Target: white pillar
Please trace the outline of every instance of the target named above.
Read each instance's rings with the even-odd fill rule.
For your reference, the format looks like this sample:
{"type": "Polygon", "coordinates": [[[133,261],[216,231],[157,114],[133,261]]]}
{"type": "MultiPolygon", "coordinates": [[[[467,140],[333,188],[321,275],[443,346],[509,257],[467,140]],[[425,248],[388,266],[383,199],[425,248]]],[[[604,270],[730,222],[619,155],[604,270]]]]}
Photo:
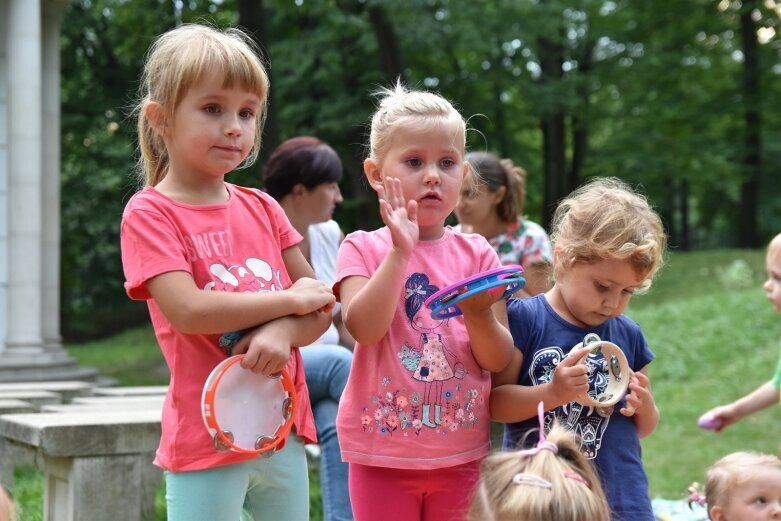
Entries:
{"type": "Polygon", "coordinates": [[[7,327],[7,311],[8,307],[7,294],[8,275],[7,270],[8,232],[7,220],[8,196],[8,104],[7,45],[9,0],[0,0],[0,357],[5,350],[5,342],[7,327]]]}
{"type": "Polygon", "coordinates": [[[60,125],[60,53],[59,42],[61,19],[65,5],[55,0],[46,0],[43,7],[42,43],[42,100],[43,120],[42,151],[42,221],[43,225],[42,260],[42,330],[44,346],[49,350],[58,350],[62,347],[60,330],[60,185],[61,130],[60,125]]]}
{"type": "Polygon", "coordinates": [[[41,5],[39,1],[11,0],[8,21],[8,65],[9,93],[8,121],[9,129],[8,172],[9,207],[8,218],[9,233],[8,256],[8,315],[6,345],[6,355],[33,355],[43,350],[42,320],[42,152],[42,110],[41,5]]]}
{"type": "Polygon", "coordinates": [[[0,133],[0,159],[6,153],[7,191],[2,193],[4,186],[0,184],[0,209],[7,220],[7,244],[4,249],[0,235],[0,275],[6,275],[8,279],[0,278],[0,312],[5,312],[4,350],[0,351],[0,382],[42,380],[94,380],[97,376],[95,369],[77,365],[61,346],[59,330],[59,222],[60,203],[59,32],[60,16],[68,0],[0,0],[0,10],[5,26],[0,25],[0,36],[5,42],[5,61],[0,55],[0,76],[4,77],[7,94],[4,100],[0,88],[0,108],[7,107],[5,122],[5,147],[0,133]],[[7,280],[7,289],[1,286],[7,280]]]}

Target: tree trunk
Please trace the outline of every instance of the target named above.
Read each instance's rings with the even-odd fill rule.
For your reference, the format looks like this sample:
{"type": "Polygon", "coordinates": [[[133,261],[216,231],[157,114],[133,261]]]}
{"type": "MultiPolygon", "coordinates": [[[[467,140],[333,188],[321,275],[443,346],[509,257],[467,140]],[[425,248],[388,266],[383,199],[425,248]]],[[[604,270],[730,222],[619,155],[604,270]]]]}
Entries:
{"type": "Polygon", "coordinates": [[[680,201],[680,248],[684,251],[691,251],[691,242],[689,220],[689,183],[687,177],[681,180],[679,193],[680,201]]]}
{"type": "Polygon", "coordinates": [[[758,222],[757,216],[759,183],[762,168],[761,159],[761,112],[760,73],[756,24],[752,17],[752,12],[758,8],[756,0],[744,0],[740,15],[742,48],[744,56],[742,95],[744,100],[745,146],[743,165],[743,179],[741,184],[738,238],[738,246],[744,248],[758,248],[759,244],[757,228],[758,222]]]}
{"type": "Polygon", "coordinates": [[[510,158],[517,163],[518,158],[513,156],[513,152],[517,152],[517,150],[511,150],[505,114],[506,108],[502,100],[502,93],[504,89],[503,81],[501,43],[498,39],[494,39],[492,45],[490,73],[486,77],[491,82],[493,108],[494,134],[494,145],[489,145],[489,149],[491,149],[501,157],[506,158],[510,158]]]}
{"type": "Polygon", "coordinates": [[[582,55],[579,61],[577,78],[578,84],[577,91],[580,104],[578,111],[572,116],[572,147],[572,163],[568,178],[568,190],[572,190],[581,184],[589,146],[589,123],[590,101],[589,76],[592,68],[592,55],[590,42],[586,39],[583,43],[582,55]]]}
{"type": "MultiPolygon", "coordinates": [[[[543,136],[543,162],[544,184],[543,214],[542,225],[546,230],[550,230],[553,213],[559,200],[570,192],[565,163],[565,150],[566,146],[564,114],[559,101],[552,101],[547,103],[541,115],[541,128],[543,136]]],[[[560,83],[562,79],[563,50],[560,44],[542,36],[539,40],[539,51],[541,70],[540,82],[544,84],[555,85],[560,83]]],[[[552,98],[554,89],[545,89],[552,98]]]]}
{"type": "Polygon", "coordinates": [[[269,65],[271,61],[268,42],[269,38],[265,21],[263,6],[263,0],[238,0],[239,26],[245,29],[253,38],[263,53],[269,81],[272,87],[269,91],[269,95],[261,149],[258,161],[252,168],[252,172],[260,172],[260,165],[264,164],[269,155],[280,142],[279,129],[276,118],[276,111],[273,101],[273,92],[272,69],[269,65]]]}
{"type": "Polygon", "coordinates": [[[380,62],[387,81],[394,84],[399,78],[404,81],[404,77],[401,58],[397,38],[391,24],[388,20],[382,7],[378,5],[373,5],[368,8],[369,19],[374,29],[375,36],[377,41],[380,62]]]}

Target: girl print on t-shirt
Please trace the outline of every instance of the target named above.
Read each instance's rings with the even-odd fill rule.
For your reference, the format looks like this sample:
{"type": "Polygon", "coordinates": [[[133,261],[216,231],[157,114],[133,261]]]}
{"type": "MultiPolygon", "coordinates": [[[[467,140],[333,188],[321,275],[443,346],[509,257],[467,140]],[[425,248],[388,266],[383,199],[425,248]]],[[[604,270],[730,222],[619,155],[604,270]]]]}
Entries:
{"type": "Polygon", "coordinates": [[[426,429],[435,429],[438,434],[455,433],[460,429],[474,427],[478,421],[478,414],[488,414],[485,410],[484,389],[468,388],[461,383],[467,373],[465,366],[447,348],[447,338],[435,331],[446,321],[432,318],[430,311],[424,304],[426,299],[438,291],[438,287],[431,284],[428,276],[421,273],[414,273],[406,280],[404,289],[405,311],[410,327],[418,334],[417,346],[404,342],[400,347],[397,357],[410,376],[409,385],[404,388],[392,390],[390,386],[391,378],[387,375],[380,384],[383,390],[371,398],[374,408],[365,408],[361,419],[364,431],[390,435],[400,429],[405,437],[414,432],[417,436],[426,429]]]}

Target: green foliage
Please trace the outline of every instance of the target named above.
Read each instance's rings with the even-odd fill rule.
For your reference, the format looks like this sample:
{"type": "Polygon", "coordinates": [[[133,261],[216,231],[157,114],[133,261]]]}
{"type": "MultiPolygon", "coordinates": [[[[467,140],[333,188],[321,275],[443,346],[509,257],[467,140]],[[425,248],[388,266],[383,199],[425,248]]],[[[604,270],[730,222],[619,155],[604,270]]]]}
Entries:
{"type": "MultiPolygon", "coordinates": [[[[376,197],[365,182],[362,171],[368,122],[376,104],[370,93],[400,77],[414,87],[436,90],[455,102],[469,121],[469,148],[496,151],[529,171],[527,214],[539,223],[553,209],[543,207],[544,169],[540,117],[557,112],[564,114],[566,162],[574,161],[573,130],[583,130],[587,144],[582,176],[614,175],[641,186],[661,212],[674,243],[702,249],[738,245],[737,215],[741,206],[744,150],[743,59],[740,40],[739,3],[712,0],[650,1],[561,0],[476,2],[465,0],[409,0],[391,3],[379,0],[267,0],[261,4],[266,37],[263,46],[271,72],[270,104],[275,124],[267,125],[261,159],[281,140],[300,134],[316,134],[334,146],[344,160],[342,188],[345,200],[335,215],[346,232],[380,226],[376,197]],[[561,51],[561,77],[542,77],[543,41],[561,51]]],[[[127,313],[118,248],[118,224],[124,203],[139,186],[132,175],[135,161],[132,108],[144,55],[154,36],[181,22],[207,21],[222,26],[238,23],[240,3],[234,0],[191,0],[185,3],[154,0],[81,0],[68,6],[62,32],[63,171],[62,186],[62,322],[66,338],[94,336],[135,323],[135,313],[127,313]]],[[[760,46],[763,147],[758,206],[759,238],[766,240],[781,228],[781,184],[774,181],[781,175],[781,112],[769,109],[781,103],[779,9],[770,2],[758,4],[756,15],[760,27],[775,29],[760,46]]],[[[241,184],[259,186],[262,162],[229,178],[241,184]]]]}

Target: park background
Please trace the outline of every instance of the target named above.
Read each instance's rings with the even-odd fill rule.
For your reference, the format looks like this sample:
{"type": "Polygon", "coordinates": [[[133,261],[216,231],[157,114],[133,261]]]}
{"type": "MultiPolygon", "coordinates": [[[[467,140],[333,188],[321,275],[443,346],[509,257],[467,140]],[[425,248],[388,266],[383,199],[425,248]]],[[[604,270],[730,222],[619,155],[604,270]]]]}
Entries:
{"type": "Polygon", "coordinates": [[[264,158],[282,139],[303,134],[319,136],[340,152],[346,171],[341,186],[345,200],[334,216],[346,232],[380,226],[375,197],[361,174],[369,118],[376,106],[371,92],[400,78],[411,87],[435,90],[454,102],[469,121],[469,149],[494,151],[529,170],[526,215],[548,227],[555,202],[593,175],[617,176],[642,189],[662,215],[670,238],[670,257],[650,295],[635,299],[628,313],[642,324],[658,357],[651,372],[663,417],[659,430],[643,443],[654,495],[684,495],[685,483],[697,477],[713,459],[739,447],[776,451],[781,422],[777,411],[756,416],[720,436],[699,431],[692,424],[699,412],[749,391],[770,377],[777,358],[781,322],[762,295],[763,246],[781,227],[781,118],[778,109],[781,93],[781,3],[774,0],[569,0],[394,0],[80,0],[70,4],[63,19],[61,42],[62,86],[62,332],[71,356],[111,373],[121,361],[101,358],[151,344],[146,306],[129,301],[124,293],[118,238],[122,208],[139,185],[133,174],[136,158],[132,109],[145,52],[156,36],[179,23],[196,22],[242,26],[252,33],[263,50],[271,75],[270,101],[260,160],[252,167],[229,176],[230,181],[258,187],[264,158]]]}

